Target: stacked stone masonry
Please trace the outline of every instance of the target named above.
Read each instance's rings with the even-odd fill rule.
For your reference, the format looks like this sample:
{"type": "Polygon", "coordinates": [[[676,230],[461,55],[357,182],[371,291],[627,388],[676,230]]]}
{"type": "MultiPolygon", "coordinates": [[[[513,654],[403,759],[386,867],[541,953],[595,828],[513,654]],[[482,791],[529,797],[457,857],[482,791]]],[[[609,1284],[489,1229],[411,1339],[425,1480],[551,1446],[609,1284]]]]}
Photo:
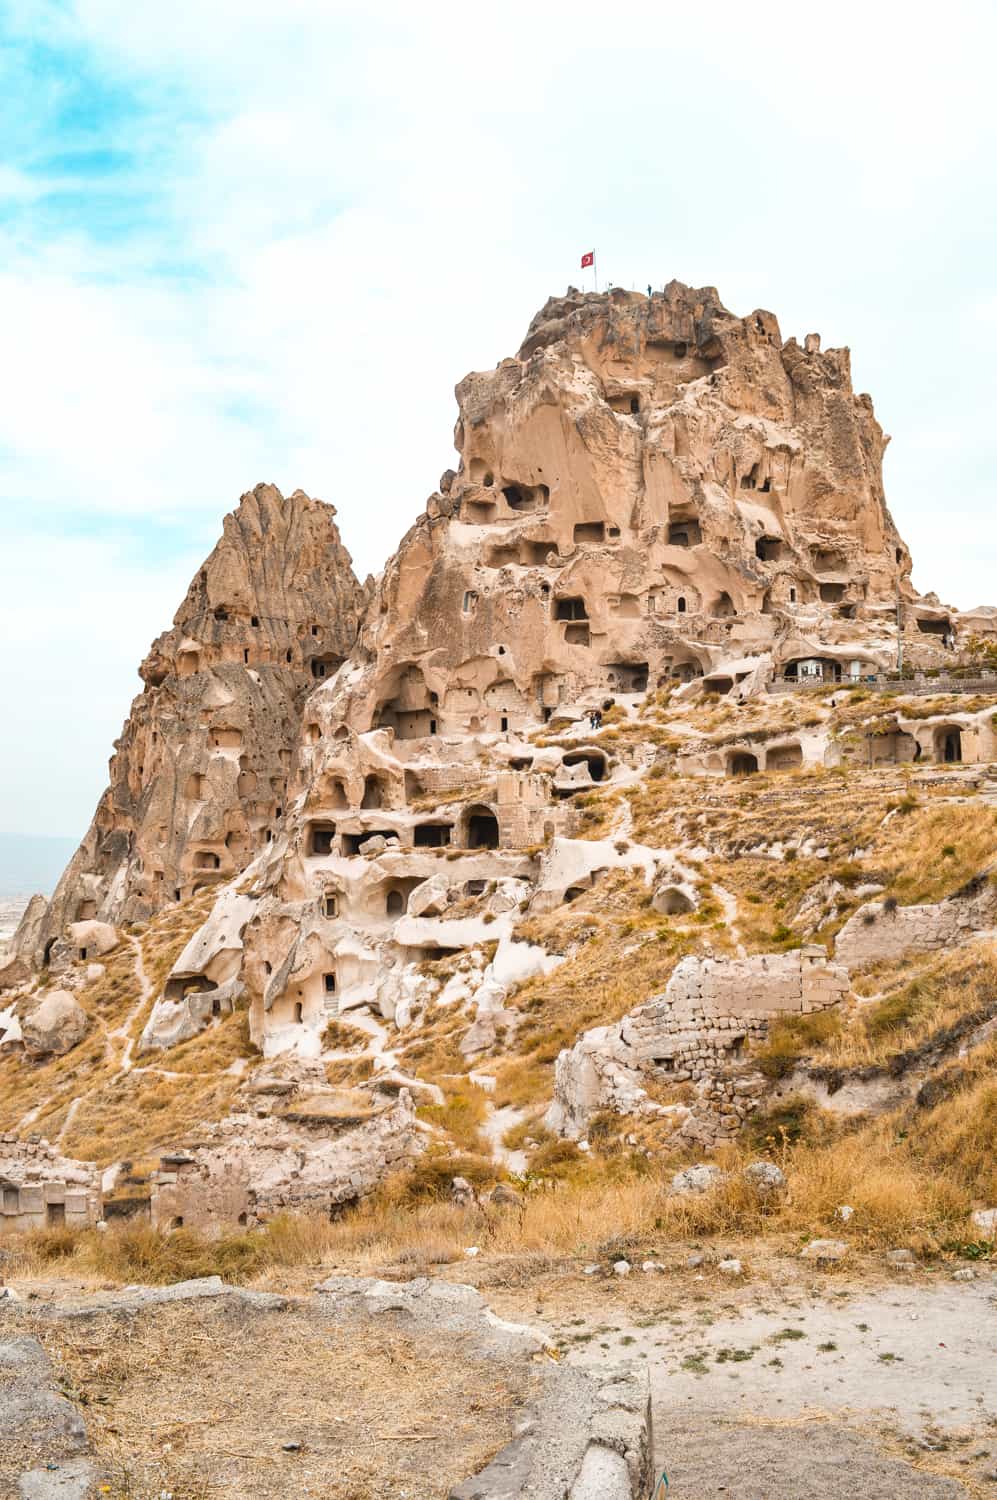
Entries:
{"type": "Polygon", "coordinates": [[[0,1135],[0,1234],[21,1230],[67,1227],[79,1229],[93,1227],[101,1217],[101,1195],[99,1177],[95,1165],[63,1158],[44,1138],[32,1136],[22,1140],[11,1134],[0,1135]]]}
{"type": "Polygon", "coordinates": [[[829,963],[824,948],[813,944],[793,952],[731,960],[687,957],[676,966],[664,994],[633,1010],[616,1025],[586,1032],[556,1059],[554,1103],[546,1119],[549,1126],[572,1137],[583,1134],[592,1115],[603,1107],[626,1113],[650,1109],[643,1082],[652,1078],[697,1085],[701,1131],[706,1114],[717,1118],[713,1134],[731,1133],[755,1106],[762,1087],[749,1061],[751,1045],[764,1041],[771,1021],[785,1015],[808,1013],[838,1005],[849,991],[848,971],[840,965],[829,963]]]}

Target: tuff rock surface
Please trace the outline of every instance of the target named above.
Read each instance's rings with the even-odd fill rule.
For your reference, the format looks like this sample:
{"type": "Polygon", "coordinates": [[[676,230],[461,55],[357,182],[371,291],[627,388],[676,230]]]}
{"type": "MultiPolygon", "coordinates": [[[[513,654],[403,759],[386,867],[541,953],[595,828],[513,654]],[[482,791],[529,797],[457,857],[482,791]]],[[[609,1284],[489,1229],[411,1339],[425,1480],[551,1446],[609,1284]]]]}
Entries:
{"type": "Polygon", "coordinates": [[[168,903],[241,873],[273,836],[283,817],[288,777],[304,701],[315,683],[334,673],[353,648],[365,598],[334,523],[335,509],[298,491],[286,499],[273,485],[260,484],[225,519],[223,536],[194,578],[169,630],[156,639],[139,670],[145,685],[132,707],[110,762],[110,780],[86,836],[59,883],[42,922],[31,908],[14,943],[14,958],[58,968],[76,946],[71,927],[94,920],[117,925],[147,918],[168,903]]]}

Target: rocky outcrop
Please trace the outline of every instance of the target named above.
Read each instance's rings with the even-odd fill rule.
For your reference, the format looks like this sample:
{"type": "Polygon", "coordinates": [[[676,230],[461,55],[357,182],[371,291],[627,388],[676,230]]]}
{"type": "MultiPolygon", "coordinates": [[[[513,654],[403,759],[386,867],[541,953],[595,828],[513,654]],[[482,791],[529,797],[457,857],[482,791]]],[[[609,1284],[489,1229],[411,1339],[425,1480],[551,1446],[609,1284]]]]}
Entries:
{"type": "Polygon", "coordinates": [[[114,925],[142,919],[204,887],[226,881],[250,863],[280,828],[303,702],[313,684],[333,675],[353,648],[365,600],[334,522],[335,509],[298,491],[286,499],[271,485],[258,485],[225,520],[223,536],[193,580],[171,628],[154,642],[140,669],[146,687],[133,704],[110,764],[110,782],[85,838],[61,880],[42,920],[15,949],[18,957],[56,968],[75,957],[72,925],[99,919],[114,925]]]}
{"type": "Polygon", "coordinates": [[[82,1040],[89,1028],[89,1017],[70,992],[54,988],[26,1002],[19,1016],[22,1043],[26,1052],[33,1057],[65,1054],[82,1040]]]}
{"type": "Polygon", "coordinates": [[[256,909],[254,898],[242,894],[233,886],[228,886],[220,894],[207,921],[197,931],[176,960],[139,1040],[139,1052],[176,1045],[197,1034],[211,1019],[230,1014],[245,992],[240,976],[244,928],[256,909]]]}
{"type": "Polygon", "coordinates": [[[25,909],[6,953],[0,963],[0,989],[12,988],[29,980],[35,967],[35,958],[42,944],[42,937],[48,904],[44,896],[34,895],[25,909]]]}
{"type": "Polygon", "coordinates": [[[997,930],[997,868],[983,873],[964,890],[941,903],[905,906],[889,901],[864,903],[841,928],[835,942],[835,956],[850,968],[858,968],[873,963],[895,960],[909,955],[954,947],[985,932],[997,930]]]}
{"type": "Polygon", "coordinates": [[[318,1212],[327,1217],[371,1192],[385,1177],[411,1161],[421,1148],[411,1094],[404,1088],[391,1093],[368,1090],[349,1091],[329,1089],[322,1066],[305,1062],[260,1073],[245,1086],[233,1113],[220,1122],[199,1127],[197,1142],[164,1158],[153,1180],[151,1207],[153,1225],[167,1228],[181,1225],[213,1233],[238,1223],[256,1225],[282,1211],[318,1212]]]}
{"type": "MultiPolygon", "coordinates": [[[[630,809],[604,838],[587,838],[585,804],[594,787],[634,788],[646,775],[690,770],[736,775],[823,766],[843,758],[817,714],[808,724],[687,738],[603,732],[602,714],[636,731],[651,694],[666,689],[679,704],[709,692],[736,703],[774,689],[848,681],[894,663],[901,629],[906,660],[920,670],[944,665],[964,632],[957,616],[910,585],[910,559],[886,506],[881,473],[885,440],[867,396],[852,392],[848,350],[821,351],[818,336],[784,340],[771,313],[731,314],[713,289],[671,283],[659,294],[569,292],[540,310],[518,354],[458,385],[457,467],[448,471],[374,584],[359,588],[327,505],[263,485],[244,497],[166,634],[154,644],[94,823],[24,954],[57,970],[88,952],[98,923],[110,932],[210,887],[215,908],[173,967],[142,1036],[143,1049],[170,1047],[240,1006],[261,1054],[341,1061],[332,1042],[352,1012],[372,1039],[371,1067],[384,1068],[388,1031],[415,1026],[431,1006],[454,1010],[453,1048],[466,1059],[501,1048],[520,1022],[509,991],[560,958],[515,937],[516,922],[570,905],[602,882],[643,876],[652,912],[709,918],[697,854],[644,847],[629,837],[630,809]]],[[[735,961],[685,959],[661,995],[614,1027],[587,1033],[559,1062],[555,1124],[577,1135],[594,1108],[644,1109],[648,1073],[694,1086],[686,1126],[706,1143],[735,1129],[763,1086],[739,1056],[777,1014],[837,1002],[848,977],[817,949],[735,961]]],[[[922,759],[986,752],[993,733],[975,709],[956,725],[932,724],[922,759]]],[[[216,1159],[248,1182],[261,1165],[229,1125],[216,1159]]],[[[296,1149],[268,1119],[260,1147],[289,1163],[296,1149]]]]}

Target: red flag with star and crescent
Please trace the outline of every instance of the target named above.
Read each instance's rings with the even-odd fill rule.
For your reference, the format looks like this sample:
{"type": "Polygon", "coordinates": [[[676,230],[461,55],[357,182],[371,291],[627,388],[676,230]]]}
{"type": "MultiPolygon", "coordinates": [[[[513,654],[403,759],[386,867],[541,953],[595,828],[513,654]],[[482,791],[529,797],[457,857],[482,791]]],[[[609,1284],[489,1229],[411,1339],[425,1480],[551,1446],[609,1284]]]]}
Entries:
{"type": "Polygon", "coordinates": [[[581,258],[581,268],[583,269],[594,266],[594,250],[583,254],[581,258]]]}

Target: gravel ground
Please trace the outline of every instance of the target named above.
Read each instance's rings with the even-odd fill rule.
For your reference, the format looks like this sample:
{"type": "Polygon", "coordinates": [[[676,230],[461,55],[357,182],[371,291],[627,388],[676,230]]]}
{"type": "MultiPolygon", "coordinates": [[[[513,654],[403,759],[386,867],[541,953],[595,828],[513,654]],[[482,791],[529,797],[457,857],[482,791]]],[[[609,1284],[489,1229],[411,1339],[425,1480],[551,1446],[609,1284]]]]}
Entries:
{"type": "Polygon", "coordinates": [[[997,1278],[986,1272],[966,1283],[894,1281],[879,1289],[739,1287],[728,1290],[711,1286],[679,1301],[664,1286],[655,1306],[654,1277],[640,1276],[643,1309],[612,1307],[599,1322],[591,1316],[558,1320],[551,1332],[571,1349],[571,1359],[588,1366],[621,1354],[646,1361],[652,1388],[657,1462],[669,1476],[668,1500],[725,1495],[741,1500],[794,1500],[849,1497],[997,1496],[997,1278]]]}

